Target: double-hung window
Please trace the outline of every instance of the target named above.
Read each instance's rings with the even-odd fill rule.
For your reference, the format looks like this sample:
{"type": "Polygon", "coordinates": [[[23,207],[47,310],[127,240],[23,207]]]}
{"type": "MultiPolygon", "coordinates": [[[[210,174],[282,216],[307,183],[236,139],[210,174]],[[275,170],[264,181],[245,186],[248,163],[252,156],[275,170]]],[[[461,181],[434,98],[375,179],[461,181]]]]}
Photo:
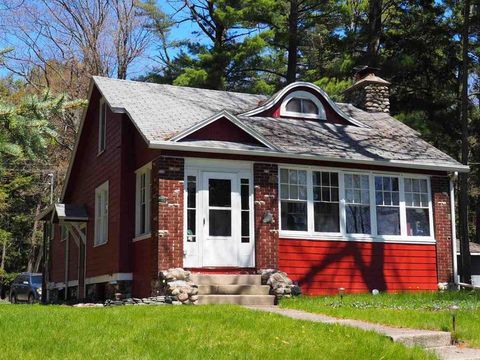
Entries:
{"type": "Polygon", "coordinates": [[[108,181],[96,188],[95,193],[95,228],[94,245],[97,246],[107,243],[108,239],[108,199],[109,195],[108,188],[108,181]]]}
{"type": "Polygon", "coordinates": [[[313,198],[314,216],[314,232],[327,232],[336,233],[340,232],[339,190],[338,173],[332,172],[325,172],[313,171],[312,174],[313,198]]]}
{"type": "Polygon", "coordinates": [[[430,208],[429,199],[428,182],[426,179],[404,178],[404,185],[405,200],[406,212],[406,230],[408,236],[430,236],[430,208]]]}
{"type": "Polygon", "coordinates": [[[151,173],[150,166],[148,165],[136,171],[136,204],[135,233],[136,237],[148,234],[150,233],[150,214],[151,180],[150,182],[151,173]]]}
{"type": "Polygon", "coordinates": [[[280,229],[285,236],[298,236],[300,232],[312,237],[335,237],[342,236],[354,239],[369,237],[375,237],[394,240],[428,239],[432,241],[432,210],[430,188],[428,177],[398,174],[382,174],[371,172],[355,172],[339,170],[317,170],[313,168],[280,168],[279,179],[280,203],[280,229]]]}
{"type": "Polygon", "coordinates": [[[400,202],[399,179],[398,177],[383,176],[375,176],[375,192],[376,208],[377,230],[377,235],[400,235],[400,202]]]}
{"type": "Polygon", "coordinates": [[[280,176],[280,187],[281,209],[281,218],[282,230],[307,231],[308,227],[307,212],[307,171],[303,170],[289,169],[281,169],[280,176]]]}
{"type": "Polygon", "coordinates": [[[351,174],[344,174],[345,192],[346,232],[349,234],[371,234],[370,196],[369,183],[369,175],[351,174]]]}

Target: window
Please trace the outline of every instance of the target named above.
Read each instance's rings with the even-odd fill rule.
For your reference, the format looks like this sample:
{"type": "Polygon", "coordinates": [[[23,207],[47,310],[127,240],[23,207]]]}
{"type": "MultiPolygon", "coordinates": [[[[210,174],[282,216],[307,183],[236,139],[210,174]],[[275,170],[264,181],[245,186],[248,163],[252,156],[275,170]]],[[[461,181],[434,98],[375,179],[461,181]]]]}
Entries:
{"type": "Polygon", "coordinates": [[[399,180],[397,177],[379,176],[375,176],[375,195],[376,207],[377,229],[378,235],[400,235],[400,217],[399,180]]]}
{"type": "Polygon", "coordinates": [[[98,139],[98,154],[102,153],[105,149],[106,145],[106,117],[107,105],[104,99],[101,99],[100,103],[99,118],[98,139]]]}
{"type": "Polygon", "coordinates": [[[308,226],[307,219],[307,172],[303,170],[299,170],[281,169],[280,176],[280,187],[281,209],[281,229],[283,230],[306,231],[308,226]]]}
{"type": "Polygon", "coordinates": [[[340,232],[339,194],[338,173],[330,172],[320,172],[314,171],[312,180],[313,184],[314,223],[314,232],[340,232]]]}
{"type": "Polygon", "coordinates": [[[294,91],[285,97],[280,107],[280,115],[287,117],[296,117],[314,119],[318,119],[325,120],[326,118],[325,110],[320,100],[316,96],[309,92],[305,91],[294,91]]]}
{"type": "Polygon", "coordinates": [[[151,193],[150,168],[151,167],[147,166],[142,168],[136,172],[136,222],[135,233],[136,237],[143,235],[149,234],[151,230],[150,227],[150,203],[151,193]]]}
{"type": "Polygon", "coordinates": [[[337,171],[295,168],[295,169],[280,168],[279,174],[280,230],[283,236],[297,237],[296,232],[303,232],[305,236],[322,239],[344,237],[359,239],[377,237],[387,240],[417,240],[432,241],[432,210],[429,177],[381,174],[366,172],[351,173],[341,170],[337,171]]]}
{"type": "Polygon", "coordinates": [[[197,187],[196,176],[188,176],[187,179],[187,242],[196,242],[196,189],[197,187]]]}
{"type": "Polygon", "coordinates": [[[250,195],[249,197],[250,191],[249,178],[242,178],[240,183],[241,189],[241,231],[241,243],[250,243],[250,195]]]}
{"type": "Polygon", "coordinates": [[[68,237],[68,230],[65,224],[62,224],[61,227],[61,235],[60,240],[61,242],[65,241],[68,237]]]}
{"type": "Polygon", "coordinates": [[[424,179],[405,178],[404,184],[406,215],[407,236],[430,236],[430,226],[429,207],[430,209],[429,200],[428,181],[424,179]]]}
{"type": "Polygon", "coordinates": [[[371,234],[370,198],[369,183],[369,175],[345,174],[345,198],[346,220],[346,232],[349,234],[371,234]]]}
{"type": "Polygon", "coordinates": [[[107,181],[96,189],[95,194],[95,230],[94,245],[97,246],[107,243],[108,239],[108,181],[107,181]]]}

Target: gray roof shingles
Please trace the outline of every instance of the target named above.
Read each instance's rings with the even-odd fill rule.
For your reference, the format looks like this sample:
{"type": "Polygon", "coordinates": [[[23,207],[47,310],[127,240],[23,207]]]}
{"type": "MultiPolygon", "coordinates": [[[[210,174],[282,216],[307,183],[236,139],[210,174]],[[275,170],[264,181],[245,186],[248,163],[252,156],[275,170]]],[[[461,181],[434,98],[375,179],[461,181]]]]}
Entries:
{"type": "Polygon", "coordinates": [[[168,140],[177,134],[206,119],[224,110],[234,115],[241,121],[265,138],[282,152],[317,155],[341,159],[362,160],[406,161],[419,164],[441,164],[453,166],[462,166],[457,161],[421,139],[416,131],[385,113],[368,113],[348,104],[337,103],[338,107],[346,114],[367,126],[363,127],[338,125],[311,120],[285,118],[253,117],[242,116],[241,114],[257,107],[266,102],[269,98],[265,96],[140,82],[94,77],[95,83],[113,110],[126,111],[148,142],[168,140]]]}

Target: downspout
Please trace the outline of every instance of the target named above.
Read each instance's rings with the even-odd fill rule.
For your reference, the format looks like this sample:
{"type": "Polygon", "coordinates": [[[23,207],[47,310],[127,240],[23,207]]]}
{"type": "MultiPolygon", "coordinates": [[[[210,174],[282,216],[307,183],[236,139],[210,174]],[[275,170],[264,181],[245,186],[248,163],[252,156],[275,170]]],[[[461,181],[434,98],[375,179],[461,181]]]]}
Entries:
{"type": "Polygon", "coordinates": [[[455,208],[455,192],[454,183],[458,176],[458,172],[456,172],[451,176],[450,183],[450,202],[451,212],[450,216],[451,220],[451,237],[452,241],[453,261],[453,267],[454,283],[458,288],[458,272],[457,255],[457,251],[456,240],[457,242],[456,233],[455,208]]]}

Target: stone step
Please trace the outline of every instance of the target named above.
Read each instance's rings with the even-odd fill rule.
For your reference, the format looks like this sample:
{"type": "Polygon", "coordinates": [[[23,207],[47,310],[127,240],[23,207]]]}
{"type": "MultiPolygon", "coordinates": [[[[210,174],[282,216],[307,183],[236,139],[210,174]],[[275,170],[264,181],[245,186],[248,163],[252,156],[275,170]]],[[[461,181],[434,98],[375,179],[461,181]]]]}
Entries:
{"type": "Polygon", "coordinates": [[[407,346],[413,346],[417,345],[426,348],[432,348],[450,346],[451,344],[451,334],[447,332],[438,331],[434,331],[418,330],[419,331],[412,330],[406,331],[400,330],[401,334],[397,334],[395,330],[394,330],[387,334],[393,341],[401,343],[407,346]]]}
{"type": "Polygon", "coordinates": [[[237,274],[205,274],[195,273],[190,275],[190,279],[197,285],[261,285],[261,275],[237,274]]]}
{"type": "Polygon", "coordinates": [[[270,286],[266,285],[199,285],[198,290],[198,294],[201,295],[219,294],[228,295],[269,295],[270,286]]]}
{"type": "Polygon", "coordinates": [[[211,304],[225,304],[248,305],[274,305],[275,296],[271,295],[220,295],[216,294],[214,295],[198,295],[198,304],[204,305],[211,304]]]}
{"type": "Polygon", "coordinates": [[[442,360],[480,360],[480,349],[466,348],[455,346],[446,346],[442,347],[439,347],[427,349],[430,351],[432,351],[442,360]]]}

